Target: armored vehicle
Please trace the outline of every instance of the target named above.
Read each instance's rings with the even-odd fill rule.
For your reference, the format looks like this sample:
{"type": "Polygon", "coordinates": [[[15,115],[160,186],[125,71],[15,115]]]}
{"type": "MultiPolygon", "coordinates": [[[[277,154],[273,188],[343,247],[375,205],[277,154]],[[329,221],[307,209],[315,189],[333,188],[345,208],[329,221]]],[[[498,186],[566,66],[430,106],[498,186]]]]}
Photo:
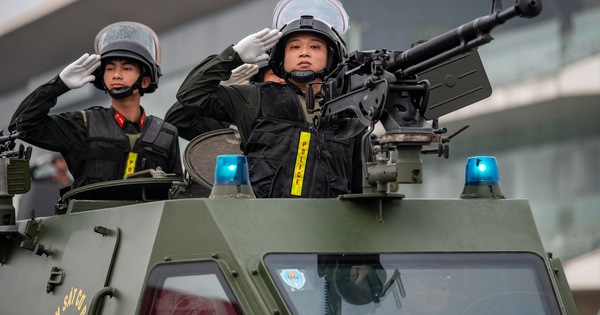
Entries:
{"type": "MultiPolygon", "coordinates": [[[[2,136],[0,196],[0,314],[274,314],[578,314],[560,260],[543,247],[527,200],[506,200],[501,191],[498,176],[498,164],[494,157],[480,156],[467,159],[465,174],[463,193],[455,199],[413,199],[398,192],[401,184],[422,183],[422,154],[433,153],[447,157],[449,137],[437,124],[438,117],[488,96],[491,91],[475,48],[490,40],[490,28],[515,16],[535,16],[542,9],[539,1],[520,1],[505,11],[496,5],[493,13],[403,52],[377,51],[353,52],[324,85],[325,92],[314,127],[339,123],[341,138],[364,133],[364,193],[321,199],[253,199],[243,156],[237,155],[239,141],[234,130],[221,130],[198,136],[184,151],[185,178],[174,178],[155,169],[149,177],[132,178],[88,185],[66,192],[54,206],[54,216],[37,217],[33,208],[28,220],[16,220],[12,197],[29,190],[28,150],[16,145],[19,133],[2,136]],[[375,122],[381,122],[386,132],[375,138],[372,133],[375,122]]],[[[308,104],[314,107],[316,100],[309,98],[308,104]]]]}

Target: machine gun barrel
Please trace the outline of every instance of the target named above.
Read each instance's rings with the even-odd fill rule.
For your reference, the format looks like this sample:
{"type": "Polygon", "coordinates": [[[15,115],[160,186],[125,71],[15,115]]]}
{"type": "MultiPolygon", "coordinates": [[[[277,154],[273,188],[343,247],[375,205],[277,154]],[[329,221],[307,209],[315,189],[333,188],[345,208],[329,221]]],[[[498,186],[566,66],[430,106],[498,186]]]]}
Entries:
{"type": "Polygon", "coordinates": [[[493,28],[516,16],[530,18],[537,16],[541,12],[542,6],[540,0],[518,0],[514,6],[502,11],[493,12],[489,15],[480,17],[405,51],[392,56],[388,62],[386,69],[391,72],[394,72],[397,77],[408,77],[418,73],[453,57],[471,50],[489,42],[493,39],[490,33],[493,28]]]}

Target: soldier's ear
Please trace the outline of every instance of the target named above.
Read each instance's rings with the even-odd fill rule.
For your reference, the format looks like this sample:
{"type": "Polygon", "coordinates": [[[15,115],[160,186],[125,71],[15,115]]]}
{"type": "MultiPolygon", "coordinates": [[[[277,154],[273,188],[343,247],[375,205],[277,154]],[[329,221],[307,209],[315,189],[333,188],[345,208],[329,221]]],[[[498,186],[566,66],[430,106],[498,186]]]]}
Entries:
{"type": "Polygon", "coordinates": [[[151,78],[148,76],[144,76],[142,79],[141,85],[144,89],[148,87],[149,86],[151,82],[151,78]]]}

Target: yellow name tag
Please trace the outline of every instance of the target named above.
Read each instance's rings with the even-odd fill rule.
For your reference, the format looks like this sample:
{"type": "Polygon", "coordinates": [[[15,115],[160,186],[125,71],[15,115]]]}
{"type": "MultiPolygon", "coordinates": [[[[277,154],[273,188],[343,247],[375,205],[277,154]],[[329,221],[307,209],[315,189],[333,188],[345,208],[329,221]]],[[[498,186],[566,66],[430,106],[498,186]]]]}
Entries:
{"type": "Polygon", "coordinates": [[[129,152],[128,158],[127,160],[124,174],[124,178],[129,175],[135,172],[135,168],[138,155],[137,153],[133,152],[129,152]]]}
{"type": "Polygon", "coordinates": [[[307,132],[301,132],[300,137],[297,153],[297,156],[294,171],[294,175],[292,181],[291,191],[291,195],[296,196],[301,196],[302,192],[303,183],[309,146],[311,137],[311,133],[307,132]]]}

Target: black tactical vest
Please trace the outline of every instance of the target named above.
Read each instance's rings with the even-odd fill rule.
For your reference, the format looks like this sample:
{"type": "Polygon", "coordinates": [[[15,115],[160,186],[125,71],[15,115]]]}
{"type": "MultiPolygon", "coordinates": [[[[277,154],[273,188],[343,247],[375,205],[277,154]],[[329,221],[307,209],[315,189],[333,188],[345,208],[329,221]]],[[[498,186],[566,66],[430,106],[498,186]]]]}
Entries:
{"type": "Polygon", "coordinates": [[[254,192],[258,198],[298,197],[325,198],[350,193],[351,189],[353,152],[355,139],[337,140],[330,130],[317,131],[310,129],[298,98],[290,86],[271,83],[260,84],[259,109],[244,152],[248,158],[250,177],[254,192]]]}
{"type": "Polygon", "coordinates": [[[140,171],[146,169],[155,169],[159,166],[167,173],[169,155],[175,141],[178,141],[176,129],[159,118],[152,116],[148,116],[141,134],[129,135],[122,130],[108,111],[91,109],[85,111],[87,122],[87,137],[75,171],[73,187],[99,182],[124,178],[126,167],[132,167],[126,165],[130,160],[130,152],[137,153],[134,171],[140,171]],[[137,138],[132,149],[129,137],[137,138]]]}

